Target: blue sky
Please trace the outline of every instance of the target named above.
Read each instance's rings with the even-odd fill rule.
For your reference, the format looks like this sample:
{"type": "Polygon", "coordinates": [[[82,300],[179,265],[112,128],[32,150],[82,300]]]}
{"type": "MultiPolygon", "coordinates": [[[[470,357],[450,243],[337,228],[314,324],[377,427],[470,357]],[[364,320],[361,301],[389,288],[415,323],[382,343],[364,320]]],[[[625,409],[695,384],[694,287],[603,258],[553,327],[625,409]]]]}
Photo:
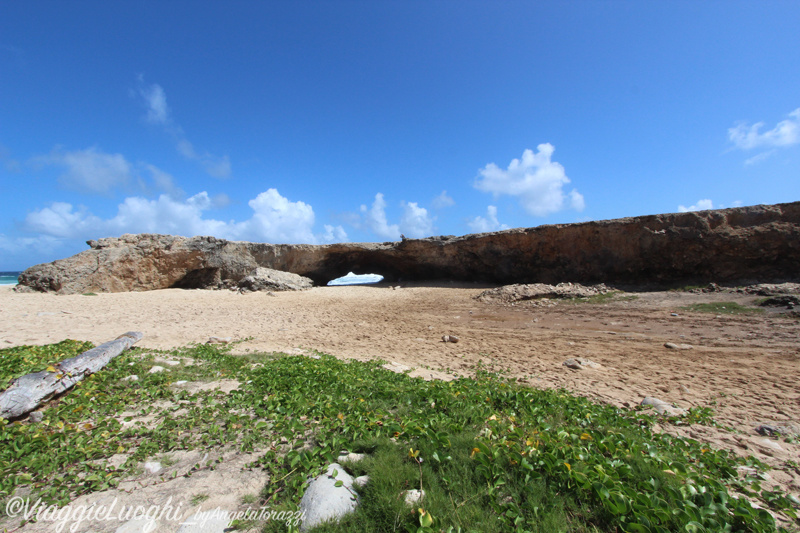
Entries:
{"type": "Polygon", "coordinates": [[[475,232],[699,209],[800,201],[800,2],[675,1],[487,2],[457,1],[152,1],[122,2],[0,1],[0,270],[17,270],[84,251],[86,239],[142,232],[215,236],[239,240],[312,243],[381,241],[475,232]]]}

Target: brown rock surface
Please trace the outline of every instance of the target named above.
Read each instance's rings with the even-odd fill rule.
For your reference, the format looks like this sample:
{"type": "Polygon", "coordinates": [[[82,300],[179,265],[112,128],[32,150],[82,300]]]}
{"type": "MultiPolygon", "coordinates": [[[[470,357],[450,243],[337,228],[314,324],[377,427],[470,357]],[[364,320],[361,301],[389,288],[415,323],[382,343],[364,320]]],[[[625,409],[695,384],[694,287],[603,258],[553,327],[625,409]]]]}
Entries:
{"type": "Polygon", "coordinates": [[[557,283],[565,281],[587,283],[632,283],[727,282],[737,280],[783,280],[795,278],[800,260],[800,202],[709,211],[659,215],[562,225],[551,225],[458,237],[449,236],[381,243],[350,243],[326,245],[296,245],[236,242],[210,237],[184,237],[144,234],[89,241],[90,249],[66,259],[31,267],[20,276],[20,287],[61,293],[141,291],[168,288],[207,288],[235,284],[259,266],[304,275],[321,284],[350,272],[383,274],[387,281],[436,280],[477,281],[495,283],[557,283]]]}

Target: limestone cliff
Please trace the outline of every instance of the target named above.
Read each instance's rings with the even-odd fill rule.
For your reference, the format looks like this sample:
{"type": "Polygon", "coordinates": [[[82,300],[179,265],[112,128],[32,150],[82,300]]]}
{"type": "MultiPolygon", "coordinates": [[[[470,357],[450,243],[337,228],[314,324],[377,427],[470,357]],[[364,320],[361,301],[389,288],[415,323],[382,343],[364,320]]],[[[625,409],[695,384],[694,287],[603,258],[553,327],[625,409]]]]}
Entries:
{"type": "Polygon", "coordinates": [[[144,234],[88,241],[90,249],[63,260],[28,268],[20,278],[20,287],[68,294],[92,291],[140,291],[174,287],[197,288],[221,287],[239,281],[260,266],[306,276],[321,284],[350,272],[383,274],[387,280],[450,280],[498,283],[555,283],[567,281],[586,283],[669,283],[789,280],[800,278],[800,202],[718,210],[658,215],[561,225],[550,225],[457,237],[448,236],[380,243],[348,243],[325,245],[296,245],[236,242],[210,237],[184,237],[144,234]]]}

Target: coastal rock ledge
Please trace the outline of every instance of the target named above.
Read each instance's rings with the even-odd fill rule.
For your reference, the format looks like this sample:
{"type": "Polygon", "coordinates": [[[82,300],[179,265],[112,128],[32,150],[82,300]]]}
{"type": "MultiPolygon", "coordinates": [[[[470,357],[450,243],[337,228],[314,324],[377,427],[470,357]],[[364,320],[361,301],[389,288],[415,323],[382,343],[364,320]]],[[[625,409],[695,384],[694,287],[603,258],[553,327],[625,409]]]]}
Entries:
{"type": "Polygon", "coordinates": [[[493,283],[557,283],[562,282],[630,284],[715,283],[741,281],[792,281],[800,277],[800,202],[682,213],[516,229],[458,237],[444,236],[379,243],[347,243],[323,245],[299,245],[237,242],[211,237],[184,237],[148,234],[132,235],[88,241],[90,249],[69,258],[31,267],[20,276],[18,289],[61,293],[144,291],[168,288],[223,288],[237,284],[259,266],[305,276],[322,285],[349,272],[382,274],[387,281],[442,280],[493,283]]]}

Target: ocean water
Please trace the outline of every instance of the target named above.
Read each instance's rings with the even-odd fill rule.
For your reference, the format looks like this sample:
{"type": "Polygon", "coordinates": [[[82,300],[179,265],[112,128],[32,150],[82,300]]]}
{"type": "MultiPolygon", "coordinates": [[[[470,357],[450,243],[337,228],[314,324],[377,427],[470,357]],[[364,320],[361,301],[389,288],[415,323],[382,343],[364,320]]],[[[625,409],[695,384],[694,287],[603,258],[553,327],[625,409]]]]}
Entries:
{"type": "Polygon", "coordinates": [[[327,285],[332,286],[359,285],[378,283],[384,279],[383,275],[371,274],[365,274],[357,275],[350,271],[347,275],[333,280],[329,281],[327,285]]]}
{"type": "Polygon", "coordinates": [[[0,272],[0,285],[17,285],[18,276],[22,273],[20,272],[0,272]]]}

